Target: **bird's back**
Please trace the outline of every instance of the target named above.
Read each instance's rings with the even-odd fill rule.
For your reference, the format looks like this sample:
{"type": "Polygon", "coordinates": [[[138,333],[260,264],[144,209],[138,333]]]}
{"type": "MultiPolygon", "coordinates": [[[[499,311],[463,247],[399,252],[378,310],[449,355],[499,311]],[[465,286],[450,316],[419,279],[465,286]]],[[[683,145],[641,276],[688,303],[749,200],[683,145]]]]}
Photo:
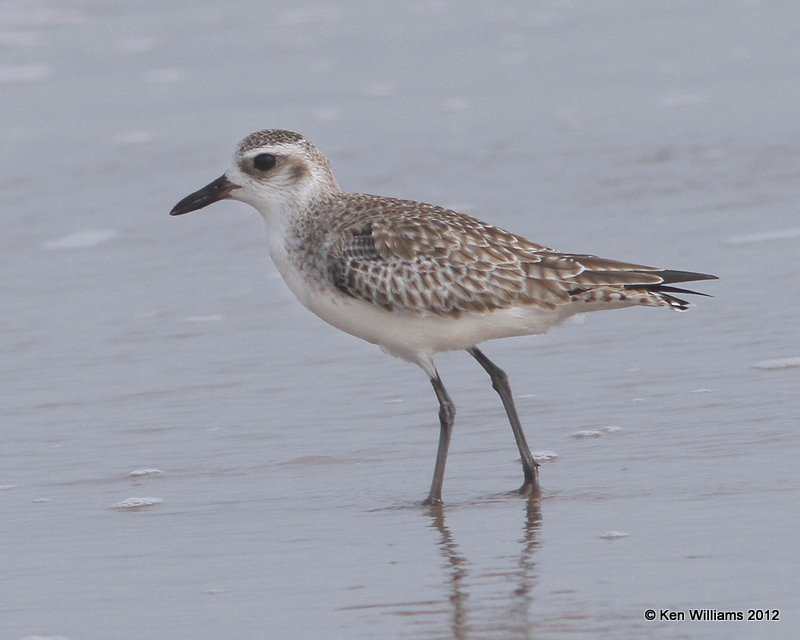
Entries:
{"type": "Polygon", "coordinates": [[[342,294],[363,300],[389,311],[397,310],[422,315],[460,315],[464,313],[483,313],[518,307],[537,307],[550,310],[575,304],[581,306],[581,311],[638,304],[684,309],[689,305],[670,294],[679,291],[668,284],[714,277],[703,274],[665,270],[654,267],[606,259],[591,255],[561,253],[465,214],[429,204],[362,194],[340,194],[334,203],[326,203],[320,222],[327,230],[324,240],[318,248],[328,282],[342,294]]]}

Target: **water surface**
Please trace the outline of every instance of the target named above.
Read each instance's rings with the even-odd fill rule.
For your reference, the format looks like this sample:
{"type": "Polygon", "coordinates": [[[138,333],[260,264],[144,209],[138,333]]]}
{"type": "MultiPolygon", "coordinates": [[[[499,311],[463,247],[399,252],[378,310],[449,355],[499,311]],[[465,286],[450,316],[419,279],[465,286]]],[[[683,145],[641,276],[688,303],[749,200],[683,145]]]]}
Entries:
{"type": "Polygon", "coordinates": [[[542,3],[418,2],[151,2],[47,1],[36,4],[13,0],[0,7],[0,107],[3,111],[0,205],[3,213],[0,337],[0,568],[0,637],[83,640],[263,638],[771,638],[797,635],[798,436],[800,367],[795,266],[800,240],[800,135],[796,126],[798,6],[793,2],[542,3]],[[323,324],[293,300],[266,257],[261,219],[242,204],[226,203],[176,220],[166,216],[174,202],[222,173],[239,138],[264,126],[298,129],[324,149],[344,189],[434,201],[464,210],[557,248],[720,275],[690,314],[641,309],[590,316],[542,336],[487,344],[484,351],[509,373],[532,448],[558,454],[542,466],[543,499],[534,502],[509,493],[521,480],[512,435],[485,374],[466,353],[442,357],[438,367],[459,409],[441,511],[418,506],[428,488],[438,434],[435,397],[421,372],[323,324]],[[780,609],[780,622],[646,622],[646,609],[780,609]]]}

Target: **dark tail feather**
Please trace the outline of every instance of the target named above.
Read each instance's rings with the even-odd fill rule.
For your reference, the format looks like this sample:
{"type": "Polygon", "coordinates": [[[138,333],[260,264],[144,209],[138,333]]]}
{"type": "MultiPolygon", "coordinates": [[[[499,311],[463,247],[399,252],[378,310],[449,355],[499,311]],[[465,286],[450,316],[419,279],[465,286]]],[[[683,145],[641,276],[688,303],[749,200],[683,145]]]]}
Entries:
{"type": "Polygon", "coordinates": [[[677,293],[680,294],[697,295],[707,297],[712,297],[708,294],[683,288],[671,286],[667,283],[677,283],[706,280],[718,279],[714,275],[691,272],[667,270],[657,272],[659,276],[663,278],[662,283],[650,285],[633,285],[625,288],[645,290],[649,292],[657,294],[658,297],[666,302],[674,309],[680,311],[686,311],[691,307],[690,303],[674,296],[669,294],[677,293]]]}
{"type": "Polygon", "coordinates": [[[714,275],[692,272],[672,270],[662,270],[655,273],[662,278],[662,284],[666,284],[705,280],[719,279],[714,275]]]}
{"type": "Polygon", "coordinates": [[[675,293],[697,295],[707,297],[714,297],[709,294],[704,293],[682,288],[674,287],[661,284],[662,285],[650,285],[645,287],[647,290],[656,292],[675,293]]]}
{"type": "Polygon", "coordinates": [[[643,289],[654,293],[663,294],[661,297],[668,302],[675,308],[683,310],[688,309],[690,303],[667,294],[673,293],[704,296],[705,297],[713,297],[708,294],[695,291],[683,288],[668,286],[672,283],[677,283],[706,280],[719,279],[715,275],[684,271],[670,270],[662,270],[655,273],[662,278],[662,282],[658,284],[648,285],[633,285],[625,288],[638,289],[643,289]]]}

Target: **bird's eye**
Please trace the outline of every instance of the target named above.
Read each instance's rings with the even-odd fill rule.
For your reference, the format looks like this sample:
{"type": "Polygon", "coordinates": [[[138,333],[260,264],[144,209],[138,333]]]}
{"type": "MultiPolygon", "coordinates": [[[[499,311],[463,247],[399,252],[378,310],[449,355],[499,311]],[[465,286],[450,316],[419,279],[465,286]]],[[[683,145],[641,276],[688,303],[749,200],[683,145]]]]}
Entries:
{"type": "Polygon", "coordinates": [[[266,153],[256,155],[253,159],[253,164],[255,168],[261,171],[266,171],[274,167],[277,161],[276,157],[272,154],[266,153]]]}

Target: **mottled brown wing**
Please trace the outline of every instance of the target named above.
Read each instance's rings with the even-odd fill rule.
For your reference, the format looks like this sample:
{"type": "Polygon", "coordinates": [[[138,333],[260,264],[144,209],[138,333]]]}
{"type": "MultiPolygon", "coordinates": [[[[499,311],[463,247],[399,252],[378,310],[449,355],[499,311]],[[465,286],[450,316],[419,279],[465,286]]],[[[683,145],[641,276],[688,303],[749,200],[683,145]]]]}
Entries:
{"type": "Polygon", "coordinates": [[[425,211],[394,216],[383,213],[339,229],[328,255],[327,266],[330,280],[341,292],[390,310],[400,309],[425,314],[450,315],[465,312],[482,312],[517,306],[535,306],[550,308],[570,302],[575,291],[584,291],[606,285],[625,286],[663,283],[655,268],[606,260],[591,256],[562,254],[465,215],[428,205],[425,211]]]}

